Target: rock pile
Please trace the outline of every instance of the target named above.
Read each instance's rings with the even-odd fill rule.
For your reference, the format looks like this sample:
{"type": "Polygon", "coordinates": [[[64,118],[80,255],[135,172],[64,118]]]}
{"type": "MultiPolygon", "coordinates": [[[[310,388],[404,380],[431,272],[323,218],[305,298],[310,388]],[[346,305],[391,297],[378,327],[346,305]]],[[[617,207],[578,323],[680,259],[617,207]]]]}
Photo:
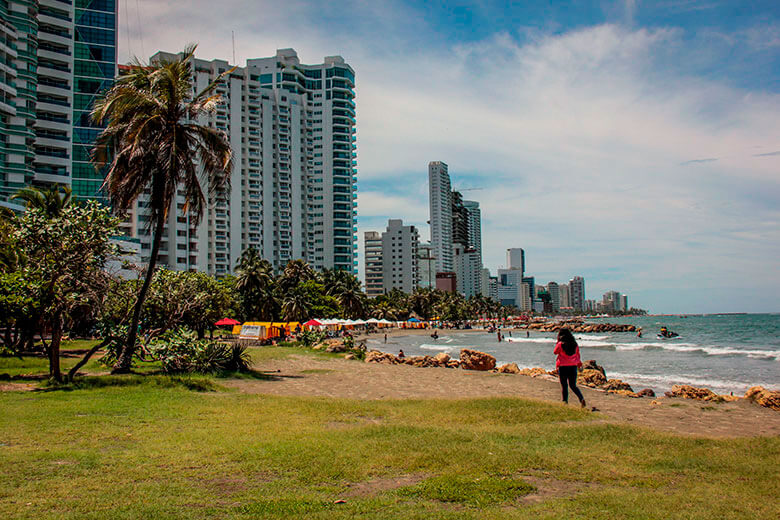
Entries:
{"type": "Polygon", "coordinates": [[[587,324],[579,322],[541,322],[537,323],[530,323],[523,328],[534,330],[538,330],[542,332],[556,332],[562,328],[568,328],[575,333],[592,333],[615,332],[634,332],[637,330],[636,326],[629,324],[615,324],[607,323],[587,324]]]}
{"type": "Polygon", "coordinates": [[[744,396],[751,401],[762,406],[778,411],[780,411],[780,391],[774,391],[768,390],[761,386],[750,387],[744,396]]]}
{"type": "Polygon", "coordinates": [[[369,363],[392,364],[390,365],[405,364],[421,368],[432,367],[457,368],[460,363],[458,360],[453,360],[445,353],[440,353],[435,356],[412,356],[404,358],[399,358],[391,354],[373,350],[366,353],[365,362],[369,363]]]}
{"type": "Polygon", "coordinates": [[[670,391],[665,392],[665,397],[680,397],[688,399],[711,401],[716,401],[723,400],[720,396],[709,389],[705,388],[699,388],[688,385],[674,385],[670,391]]]}
{"type": "Polygon", "coordinates": [[[496,366],[496,359],[491,355],[478,351],[470,349],[462,349],[460,353],[460,367],[467,370],[488,371],[494,369],[496,366]]]}
{"type": "Polygon", "coordinates": [[[527,376],[536,377],[544,376],[549,374],[545,369],[538,367],[533,368],[526,368],[519,371],[518,374],[527,376]]]}
{"type": "Polygon", "coordinates": [[[366,355],[365,360],[366,363],[372,363],[389,364],[393,365],[398,364],[402,364],[404,361],[391,354],[374,350],[370,350],[366,355]]]}
{"type": "Polygon", "coordinates": [[[520,370],[516,363],[508,363],[510,364],[505,364],[497,368],[498,373],[516,374],[520,374],[520,370]]]}

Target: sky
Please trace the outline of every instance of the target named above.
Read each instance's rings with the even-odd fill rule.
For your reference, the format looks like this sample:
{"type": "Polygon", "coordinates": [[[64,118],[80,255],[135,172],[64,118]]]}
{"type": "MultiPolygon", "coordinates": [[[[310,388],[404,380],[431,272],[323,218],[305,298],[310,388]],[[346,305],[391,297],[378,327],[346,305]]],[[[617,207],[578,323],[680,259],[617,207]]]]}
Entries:
{"type": "Polygon", "coordinates": [[[538,283],[565,282],[576,275],[585,277],[586,298],[599,300],[608,289],[627,294],[629,304],[655,313],[780,312],[780,1],[705,0],[505,2],[343,0],[339,2],[223,0],[217,8],[212,0],[119,0],[119,59],[122,64],[132,56],[147,57],[160,49],[175,53],[191,42],[199,43],[197,57],[233,60],[232,33],[238,65],[250,58],[272,56],[278,48],[294,47],[303,63],[321,63],[324,56],[341,55],[356,71],[359,242],[362,273],[362,237],[365,230],[383,230],[390,217],[418,226],[422,238],[429,238],[427,164],[437,160],[447,162],[454,187],[482,206],[483,264],[493,272],[504,266],[507,247],[525,248],[526,270],[538,283]]]}

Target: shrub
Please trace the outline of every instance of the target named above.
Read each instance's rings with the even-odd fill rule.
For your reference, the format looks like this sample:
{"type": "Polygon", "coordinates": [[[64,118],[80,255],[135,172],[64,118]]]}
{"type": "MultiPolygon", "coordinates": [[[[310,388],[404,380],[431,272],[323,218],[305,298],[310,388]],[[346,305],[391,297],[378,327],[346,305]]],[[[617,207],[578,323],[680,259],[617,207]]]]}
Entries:
{"type": "Polygon", "coordinates": [[[180,329],[166,332],[149,344],[148,349],[151,355],[160,362],[164,373],[207,373],[211,374],[228,371],[249,371],[251,360],[245,347],[235,344],[230,344],[208,339],[197,339],[196,333],[185,329],[180,329]]]}

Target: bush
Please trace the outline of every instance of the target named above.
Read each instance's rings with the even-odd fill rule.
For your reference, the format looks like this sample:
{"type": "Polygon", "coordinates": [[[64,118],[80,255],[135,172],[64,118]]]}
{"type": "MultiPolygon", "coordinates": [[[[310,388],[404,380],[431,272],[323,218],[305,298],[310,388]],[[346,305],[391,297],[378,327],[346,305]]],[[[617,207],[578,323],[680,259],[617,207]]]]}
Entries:
{"type": "Polygon", "coordinates": [[[299,336],[299,340],[304,346],[309,347],[320,343],[325,340],[327,334],[323,331],[310,329],[302,332],[299,336]]]}
{"type": "Polygon", "coordinates": [[[185,329],[166,332],[149,344],[148,349],[151,355],[160,362],[164,373],[197,373],[212,374],[228,371],[238,371],[245,372],[250,370],[251,360],[245,347],[235,344],[231,344],[205,339],[197,339],[196,333],[185,329]]]}

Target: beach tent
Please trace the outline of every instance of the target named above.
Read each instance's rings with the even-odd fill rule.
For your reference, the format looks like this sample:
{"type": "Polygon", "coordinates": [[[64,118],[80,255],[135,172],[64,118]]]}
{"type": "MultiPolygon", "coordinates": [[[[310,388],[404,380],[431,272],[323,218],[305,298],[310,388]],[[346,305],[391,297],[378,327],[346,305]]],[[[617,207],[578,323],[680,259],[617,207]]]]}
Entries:
{"type": "Polygon", "coordinates": [[[238,325],[241,323],[240,322],[234,319],[228,318],[224,318],[214,323],[216,324],[213,325],[218,326],[233,326],[238,325]]]}
{"type": "Polygon", "coordinates": [[[368,324],[380,324],[381,322],[381,321],[375,318],[371,318],[365,322],[368,324]]]}
{"type": "Polygon", "coordinates": [[[406,320],[409,322],[414,322],[418,323],[421,321],[418,319],[413,317],[406,320]]]}
{"type": "Polygon", "coordinates": [[[310,319],[310,320],[306,322],[302,325],[312,327],[318,327],[324,325],[324,324],[319,321],[315,319],[310,319]]]}

